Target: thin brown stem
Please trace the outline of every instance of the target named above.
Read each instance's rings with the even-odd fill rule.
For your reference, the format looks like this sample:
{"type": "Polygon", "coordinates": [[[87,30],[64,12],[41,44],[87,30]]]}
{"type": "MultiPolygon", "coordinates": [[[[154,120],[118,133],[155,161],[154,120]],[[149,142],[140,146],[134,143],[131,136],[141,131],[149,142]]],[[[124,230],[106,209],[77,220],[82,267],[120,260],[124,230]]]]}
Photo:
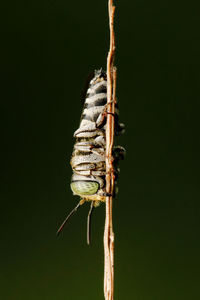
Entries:
{"type": "MultiPolygon", "coordinates": [[[[114,140],[114,119],[116,96],[116,67],[114,67],[115,42],[114,29],[114,16],[115,8],[113,5],[113,0],[108,0],[109,21],[110,37],[110,46],[107,59],[107,110],[106,139],[106,189],[107,195],[113,195],[114,187],[114,176],[113,161],[112,152],[114,140]]],[[[106,216],[105,220],[104,241],[104,292],[105,300],[114,300],[114,237],[112,217],[112,212],[113,200],[112,196],[106,196],[106,216]]]]}

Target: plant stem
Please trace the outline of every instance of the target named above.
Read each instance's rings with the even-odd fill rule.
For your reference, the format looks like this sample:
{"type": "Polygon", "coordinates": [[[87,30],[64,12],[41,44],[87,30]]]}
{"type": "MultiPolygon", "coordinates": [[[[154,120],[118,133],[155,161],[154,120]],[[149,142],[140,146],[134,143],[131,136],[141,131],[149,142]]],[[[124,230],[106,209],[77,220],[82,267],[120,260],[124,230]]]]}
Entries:
{"type": "Polygon", "coordinates": [[[114,176],[113,161],[112,152],[114,140],[114,119],[116,96],[116,67],[114,67],[115,42],[114,29],[114,16],[115,8],[113,5],[113,0],[108,0],[109,21],[110,37],[110,46],[107,59],[107,113],[106,136],[106,189],[107,195],[110,195],[106,197],[106,215],[105,219],[104,242],[104,294],[105,300],[114,300],[114,237],[112,217],[112,213],[113,199],[112,197],[114,189],[114,176]]]}

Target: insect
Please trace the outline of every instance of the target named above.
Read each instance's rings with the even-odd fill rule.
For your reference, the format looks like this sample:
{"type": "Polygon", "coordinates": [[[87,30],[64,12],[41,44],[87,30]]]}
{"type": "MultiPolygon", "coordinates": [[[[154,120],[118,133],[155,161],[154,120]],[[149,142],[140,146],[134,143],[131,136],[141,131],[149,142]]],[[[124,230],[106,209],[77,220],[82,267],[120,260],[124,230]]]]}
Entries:
{"type": "MultiPolygon", "coordinates": [[[[94,72],[94,77],[90,82],[87,91],[84,105],[79,127],[73,134],[76,139],[70,163],[73,171],[71,182],[71,188],[74,195],[78,195],[81,199],[79,202],[66,218],[56,233],[59,234],[68,220],[77,210],[82,204],[88,201],[91,202],[87,220],[87,243],[90,244],[90,220],[93,208],[99,206],[101,202],[105,202],[106,197],[105,174],[106,176],[105,153],[105,147],[106,143],[105,139],[107,108],[107,77],[105,72],[101,69],[94,72]]],[[[113,149],[113,164],[115,172],[115,183],[119,174],[118,161],[124,157],[124,148],[120,146],[115,146],[113,149]]],[[[115,116],[115,135],[121,134],[124,130],[124,125],[119,122],[119,111],[116,103],[115,116]]]]}

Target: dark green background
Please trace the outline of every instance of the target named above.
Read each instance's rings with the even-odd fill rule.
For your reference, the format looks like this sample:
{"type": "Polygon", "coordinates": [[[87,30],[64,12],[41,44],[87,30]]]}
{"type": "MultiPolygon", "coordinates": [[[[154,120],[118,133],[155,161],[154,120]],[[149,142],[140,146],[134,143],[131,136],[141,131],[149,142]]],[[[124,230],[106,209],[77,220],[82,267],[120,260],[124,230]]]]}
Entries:
{"type": "MultiPolygon", "coordinates": [[[[95,210],[93,221],[91,247],[86,246],[86,217],[89,205],[82,207],[58,239],[55,234],[60,223],[77,202],[79,198],[73,197],[69,186],[71,174],[69,162],[74,141],[72,137],[74,131],[78,126],[81,111],[80,96],[87,75],[95,68],[105,67],[109,42],[107,8],[107,1],[18,0],[1,3],[1,61],[0,70],[2,74],[1,103],[1,170],[1,231],[0,298],[6,300],[34,300],[103,299],[103,251],[104,205],[95,210]]],[[[126,124],[126,133],[117,141],[127,149],[126,160],[121,163],[121,173],[119,183],[120,194],[114,204],[114,226],[116,242],[115,253],[115,299],[152,300],[200,300],[200,271],[199,170],[200,46],[200,8],[192,1],[185,3],[178,1],[121,0],[116,2],[117,7],[115,23],[117,44],[116,62],[118,69],[118,94],[121,120],[126,124]]]]}

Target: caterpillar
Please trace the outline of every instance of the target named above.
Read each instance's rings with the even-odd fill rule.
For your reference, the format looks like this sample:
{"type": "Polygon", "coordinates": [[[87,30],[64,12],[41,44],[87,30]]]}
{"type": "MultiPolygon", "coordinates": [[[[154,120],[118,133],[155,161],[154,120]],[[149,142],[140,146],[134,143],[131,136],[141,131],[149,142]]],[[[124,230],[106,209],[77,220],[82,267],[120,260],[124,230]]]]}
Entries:
{"type": "MultiPolygon", "coordinates": [[[[107,106],[107,77],[105,72],[101,69],[94,72],[94,76],[90,82],[87,91],[82,113],[79,128],[74,132],[75,142],[72,156],[70,161],[73,173],[71,180],[71,189],[74,195],[80,196],[81,200],[70,213],[59,228],[57,232],[59,234],[68,220],[76,211],[81,205],[87,201],[91,202],[90,210],[88,214],[87,239],[88,245],[90,240],[90,219],[93,208],[99,206],[101,202],[105,202],[106,196],[106,185],[105,181],[106,169],[105,161],[106,131],[106,118],[107,114],[106,110],[107,106]]],[[[115,175],[115,184],[119,173],[118,163],[120,159],[123,159],[125,151],[123,147],[119,146],[115,146],[113,149],[113,163],[115,175]]],[[[116,103],[115,108],[115,136],[124,132],[124,124],[119,123],[119,113],[118,106],[116,103]]]]}

